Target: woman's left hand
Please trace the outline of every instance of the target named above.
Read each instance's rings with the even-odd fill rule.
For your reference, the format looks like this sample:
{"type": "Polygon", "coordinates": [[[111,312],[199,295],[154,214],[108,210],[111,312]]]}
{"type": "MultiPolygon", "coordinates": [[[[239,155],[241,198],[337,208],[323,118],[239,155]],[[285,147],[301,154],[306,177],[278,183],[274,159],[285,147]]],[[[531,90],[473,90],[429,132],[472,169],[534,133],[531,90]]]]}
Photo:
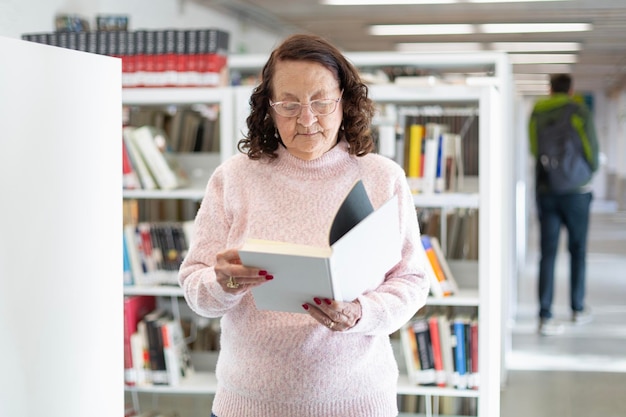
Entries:
{"type": "Polygon", "coordinates": [[[361,306],[358,300],[351,302],[343,302],[326,299],[314,298],[312,303],[307,303],[302,306],[316,320],[333,331],[343,331],[351,328],[357,324],[362,314],[361,306]]]}

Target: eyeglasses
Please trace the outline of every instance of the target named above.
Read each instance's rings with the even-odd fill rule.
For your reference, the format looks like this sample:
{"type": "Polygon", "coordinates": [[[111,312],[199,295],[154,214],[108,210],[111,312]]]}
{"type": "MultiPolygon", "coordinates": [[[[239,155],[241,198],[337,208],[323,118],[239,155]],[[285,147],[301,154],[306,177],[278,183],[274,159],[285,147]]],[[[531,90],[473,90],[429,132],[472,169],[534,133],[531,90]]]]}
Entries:
{"type": "Polygon", "coordinates": [[[270,105],[276,112],[278,114],[284,117],[295,117],[300,115],[303,108],[305,107],[309,107],[314,115],[323,116],[331,114],[336,110],[338,102],[341,100],[342,90],[338,99],[322,99],[314,100],[307,104],[303,104],[298,102],[286,101],[272,102],[270,99],[270,105]]]}

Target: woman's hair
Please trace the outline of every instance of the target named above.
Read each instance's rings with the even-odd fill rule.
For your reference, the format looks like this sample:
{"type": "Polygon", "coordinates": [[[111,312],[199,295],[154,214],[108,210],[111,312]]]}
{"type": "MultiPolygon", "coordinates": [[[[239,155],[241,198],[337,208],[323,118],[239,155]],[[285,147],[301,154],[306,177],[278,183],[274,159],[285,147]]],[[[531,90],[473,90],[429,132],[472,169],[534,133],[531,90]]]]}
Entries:
{"type": "Polygon", "coordinates": [[[273,80],[276,64],[282,61],[308,61],[320,64],[332,72],[339,82],[339,89],[343,90],[342,100],[343,122],[338,134],[338,140],[347,140],[350,154],[361,156],[373,151],[374,144],[370,131],[370,123],[375,112],[374,104],[368,97],[368,87],[362,82],[357,70],[344,56],[339,50],[323,38],[312,35],[299,34],[290,36],[272,52],[262,71],[260,84],[254,89],[249,102],[251,111],[247,119],[248,134],[238,142],[238,149],[246,154],[252,159],[259,159],[263,156],[271,158],[277,157],[276,151],[281,141],[270,113],[271,109],[269,101],[273,96],[273,80]]]}

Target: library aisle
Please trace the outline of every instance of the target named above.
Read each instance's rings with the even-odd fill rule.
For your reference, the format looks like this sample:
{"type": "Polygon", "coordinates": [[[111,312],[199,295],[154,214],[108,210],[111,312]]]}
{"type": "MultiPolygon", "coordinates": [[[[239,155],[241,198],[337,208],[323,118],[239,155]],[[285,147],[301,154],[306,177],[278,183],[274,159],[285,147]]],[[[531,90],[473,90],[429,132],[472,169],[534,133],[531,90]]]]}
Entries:
{"type": "Polygon", "coordinates": [[[567,238],[565,232],[561,235],[559,256],[557,260],[554,314],[566,324],[565,334],[545,338],[537,334],[537,271],[539,258],[536,220],[530,219],[526,268],[517,288],[519,301],[513,326],[512,350],[507,360],[507,383],[501,394],[501,417],[531,416],[536,417],[622,417],[626,415],[626,397],[623,392],[626,385],[626,273],[626,212],[605,212],[599,210],[593,212],[590,225],[587,270],[587,303],[593,314],[593,322],[578,327],[569,323],[569,255],[566,250],[567,238]]]}

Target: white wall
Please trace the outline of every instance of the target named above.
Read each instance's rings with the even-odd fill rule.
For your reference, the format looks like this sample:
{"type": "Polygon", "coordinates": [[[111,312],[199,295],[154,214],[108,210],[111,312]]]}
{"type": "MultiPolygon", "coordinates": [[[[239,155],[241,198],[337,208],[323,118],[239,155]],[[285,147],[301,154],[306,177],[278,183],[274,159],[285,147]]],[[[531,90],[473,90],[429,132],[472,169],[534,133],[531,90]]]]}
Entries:
{"type": "Polygon", "coordinates": [[[20,38],[23,33],[54,32],[54,16],[58,14],[77,14],[87,19],[91,25],[95,25],[96,14],[121,14],[130,16],[130,29],[160,29],[169,27],[180,28],[215,27],[229,32],[231,36],[230,41],[230,53],[255,53],[268,54],[284,34],[257,27],[252,24],[201,6],[191,1],[179,0],[0,0],[0,36],[20,38]]]}

